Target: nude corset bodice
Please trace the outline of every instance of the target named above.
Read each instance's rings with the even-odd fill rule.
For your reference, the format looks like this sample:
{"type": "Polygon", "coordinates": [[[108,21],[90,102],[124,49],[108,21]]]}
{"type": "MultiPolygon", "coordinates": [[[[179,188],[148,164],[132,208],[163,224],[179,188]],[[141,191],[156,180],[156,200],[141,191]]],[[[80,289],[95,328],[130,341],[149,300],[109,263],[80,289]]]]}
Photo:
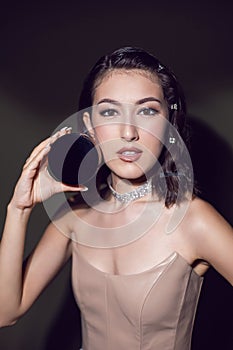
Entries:
{"type": "Polygon", "coordinates": [[[83,350],[189,350],[191,346],[191,336],[196,308],[203,279],[192,268],[181,255],[175,252],[163,261],[152,268],[140,273],[129,275],[115,275],[103,272],[91,265],[82,257],[74,242],[73,253],[72,282],[75,297],[81,311],[82,317],[83,350]]]}

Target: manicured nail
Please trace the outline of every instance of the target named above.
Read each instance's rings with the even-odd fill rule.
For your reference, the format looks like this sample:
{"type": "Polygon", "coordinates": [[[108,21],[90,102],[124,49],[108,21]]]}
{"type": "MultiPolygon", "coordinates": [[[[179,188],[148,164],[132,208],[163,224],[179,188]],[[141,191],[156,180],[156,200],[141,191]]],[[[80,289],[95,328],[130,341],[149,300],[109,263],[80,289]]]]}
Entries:
{"type": "Polygon", "coordinates": [[[84,186],[82,186],[82,188],[81,186],[79,190],[82,192],[84,192],[88,191],[88,187],[84,186]]]}
{"type": "Polygon", "coordinates": [[[62,128],[61,127],[60,131],[64,131],[69,128],[67,126],[62,128]]]}
{"type": "Polygon", "coordinates": [[[72,130],[72,127],[68,126],[65,126],[67,127],[63,127],[63,128],[59,130],[62,131],[68,131],[72,130]]]}

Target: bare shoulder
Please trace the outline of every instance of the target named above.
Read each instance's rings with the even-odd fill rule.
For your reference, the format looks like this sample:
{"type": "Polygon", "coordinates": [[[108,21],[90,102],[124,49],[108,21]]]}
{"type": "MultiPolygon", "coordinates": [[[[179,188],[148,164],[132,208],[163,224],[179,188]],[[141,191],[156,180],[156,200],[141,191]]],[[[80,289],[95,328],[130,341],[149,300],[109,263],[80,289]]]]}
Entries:
{"type": "Polygon", "coordinates": [[[184,219],[184,225],[187,225],[193,232],[197,233],[197,231],[201,233],[202,232],[208,230],[209,233],[211,229],[216,225],[220,225],[226,228],[231,229],[231,227],[221,214],[209,203],[200,198],[196,197],[190,202],[186,213],[184,219]]]}
{"type": "Polygon", "coordinates": [[[201,259],[206,261],[211,265],[231,283],[233,283],[233,268],[232,270],[233,262],[233,231],[231,226],[211,204],[199,198],[195,198],[190,204],[184,220],[184,227],[189,229],[189,238],[192,245],[195,250],[196,259],[201,259]]]}
{"type": "Polygon", "coordinates": [[[78,234],[83,231],[83,227],[85,227],[84,222],[86,222],[88,217],[89,217],[89,213],[92,209],[87,205],[85,203],[73,201],[67,201],[66,205],[57,212],[52,219],[53,226],[55,226],[57,230],[70,240],[72,236],[73,238],[75,234],[73,233],[78,234]]]}
{"type": "Polygon", "coordinates": [[[186,224],[188,224],[190,229],[197,234],[197,233],[202,234],[207,234],[207,233],[211,234],[211,228],[215,231],[219,228],[229,230],[231,231],[232,229],[230,225],[218,211],[209,203],[197,197],[191,201],[186,215],[186,224]]]}

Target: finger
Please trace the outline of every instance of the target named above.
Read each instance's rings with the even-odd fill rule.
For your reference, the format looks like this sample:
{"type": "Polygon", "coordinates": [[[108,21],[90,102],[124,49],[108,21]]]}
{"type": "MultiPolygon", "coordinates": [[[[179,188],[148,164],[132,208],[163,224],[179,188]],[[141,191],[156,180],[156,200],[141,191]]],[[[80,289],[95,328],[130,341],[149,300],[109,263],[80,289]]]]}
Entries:
{"type": "Polygon", "coordinates": [[[55,134],[49,137],[42,141],[39,145],[34,148],[30,155],[27,159],[25,163],[26,166],[35,156],[40,153],[43,149],[52,144],[60,137],[71,132],[73,128],[69,127],[65,127],[63,128],[55,133],[55,134]]]}
{"type": "Polygon", "coordinates": [[[50,142],[51,144],[55,142],[56,140],[62,136],[66,135],[67,134],[71,133],[72,129],[72,127],[65,127],[59,130],[54,134],[50,137],[50,142]]]}
{"type": "Polygon", "coordinates": [[[28,171],[33,171],[37,170],[38,171],[42,163],[42,162],[47,156],[49,152],[51,147],[50,144],[48,144],[36,154],[35,153],[34,157],[31,156],[27,163],[26,162],[23,168],[23,171],[30,170],[28,171]]]}
{"type": "Polygon", "coordinates": [[[36,146],[30,155],[28,159],[29,162],[31,158],[32,158],[44,148],[48,145],[52,144],[53,143],[60,137],[66,134],[66,133],[70,133],[72,130],[72,128],[70,127],[65,127],[60,130],[56,132],[56,133],[42,141],[38,146],[36,146]]]}
{"type": "Polygon", "coordinates": [[[30,154],[29,156],[26,160],[25,165],[26,165],[34,158],[35,158],[36,155],[40,153],[39,152],[45,148],[45,147],[50,145],[51,137],[51,136],[49,137],[44,140],[38,145],[36,146],[30,154]]]}
{"type": "Polygon", "coordinates": [[[75,192],[84,192],[88,191],[88,187],[87,187],[84,185],[73,186],[69,186],[64,184],[61,184],[62,190],[64,192],[70,191],[75,192]]]}
{"type": "Polygon", "coordinates": [[[88,187],[84,186],[86,185],[70,186],[66,185],[52,178],[48,172],[44,174],[47,178],[47,175],[53,183],[53,187],[54,193],[69,192],[84,192],[88,191],[88,187]]]}

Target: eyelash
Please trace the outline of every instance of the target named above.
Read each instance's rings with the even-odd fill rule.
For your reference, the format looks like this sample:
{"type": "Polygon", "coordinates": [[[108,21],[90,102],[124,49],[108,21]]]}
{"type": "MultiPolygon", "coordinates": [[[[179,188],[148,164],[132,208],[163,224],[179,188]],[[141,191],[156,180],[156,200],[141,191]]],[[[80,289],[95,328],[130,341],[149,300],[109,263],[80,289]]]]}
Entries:
{"type": "Polygon", "coordinates": [[[112,117],[118,115],[118,113],[115,109],[111,108],[107,109],[106,109],[100,112],[100,115],[104,117],[112,117]]]}
{"type": "Polygon", "coordinates": [[[145,115],[149,116],[147,115],[152,116],[158,114],[159,112],[157,109],[148,107],[146,107],[142,109],[137,113],[140,115],[145,115]]]}
{"type": "MultiPolygon", "coordinates": [[[[141,109],[137,112],[138,115],[153,116],[159,113],[159,111],[157,109],[148,107],[145,107],[141,109]]],[[[114,117],[118,115],[119,115],[119,113],[116,109],[110,108],[100,111],[100,115],[104,117],[114,117]]]]}

